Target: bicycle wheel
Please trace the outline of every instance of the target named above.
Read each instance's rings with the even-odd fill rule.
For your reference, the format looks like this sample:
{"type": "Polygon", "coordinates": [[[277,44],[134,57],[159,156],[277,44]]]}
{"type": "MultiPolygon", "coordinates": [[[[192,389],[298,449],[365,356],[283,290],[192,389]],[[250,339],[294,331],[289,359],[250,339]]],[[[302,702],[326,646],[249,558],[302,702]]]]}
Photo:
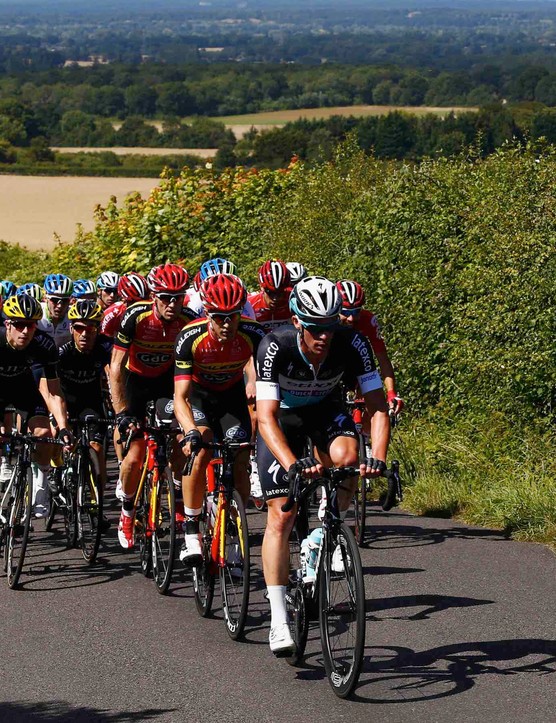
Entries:
{"type": "Polygon", "coordinates": [[[10,507],[7,512],[7,523],[5,527],[5,546],[4,550],[5,560],[5,568],[9,587],[13,589],[17,587],[23,567],[31,524],[32,502],[32,478],[30,469],[18,467],[15,476],[15,487],[10,507]]]}
{"type": "Polygon", "coordinates": [[[357,488],[354,497],[354,534],[358,545],[362,546],[365,538],[366,516],[366,499],[367,481],[365,478],[359,477],[357,483],[357,488]]]}
{"type": "Polygon", "coordinates": [[[319,607],[319,616],[321,640],[325,668],[328,679],[335,694],[342,698],[350,694],[357,682],[361,671],[365,640],[365,597],[363,575],[359,551],[352,532],[343,522],[331,531],[325,531],[320,569],[318,573],[320,602],[319,607]]]}
{"type": "Polygon", "coordinates": [[[151,573],[152,569],[152,529],[149,528],[149,515],[152,486],[152,473],[148,473],[142,483],[141,491],[136,505],[135,520],[135,535],[138,542],[141,570],[144,576],[148,577],[151,573]]]}
{"type": "Polygon", "coordinates": [[[48,532],[51,532],[54,521],[56,512],[58,505],[54,498],[52,496],[49,513],[46,519],[45,526],[45,530],[48,532]]]}
{"type": "Polygon", "coordinates": [[[224,565],[219,568],[223,609],[227,631],[231,638],[236,640],[242,635],[246,621],[249,599],[250,575],[250,559],[247,520],[244,505],[238,492],[234,489],[225,518],[225,529],[220,533],[225,535],[224,565]]]}
{"type": "Polygon", "coordinates": [[[175,514],[175,489],[171,474],[165,469],[160,475],[151,499],[155,507],[151,512],[151,518],[154,522],[152,533],[152,558],[153,576],[155,584],[159,593],[164,595],[167,591],[170,583],[174,565],[176,533],[175,514]]]}
{"type": "Polygon", "coordinates": [[[100,482],[99,463],[96,452],[91,449],[88,453],[81,456],[78,479],[77,508],[78,537],[83,557],[87,563],[92,564],[96,558],[100,543],[103,506],[103,494],[100,482]]]}
{"type": "Polygon", "coordinates": [[[64,528],[66,536],[66,543],[68,548],[73,548],[76,546],[78,537],[77,520],[77,491],[78,481],[76,471],[72,462],[64,471],[62,475],[62,494],[65,504],[61,509],[64,517],[64,528]]]}
{"type": "Polygon", "coordinates": [[[302,569],[300,553],[301,543],[305,537],[308,527],[307,504],[298,507],[296,522],[290,534],[289,546],[290,550],[290,575],[285,597],[291,635],[296,645],[295,651],[292,655],[285,657],[286,662],[295,667],[303,657],[307,640],[309,619],[302,577],[302,569]]]}
{"type": "MultiPolygon", "coordinates": [[[[203,507],[200,519],[200,531],[202,538],[202,542],[203,558],[201,564],[192,568],[193,584],[195,601],[198,613],[203,617],[208,617],[211,611],[214,594],[215,578],[211,553],[211,549],[213,537],[213,526],[211,514],[207,509],[207,497],[205,496],[203,503],[203,507]]],[[[217,504],[213,500],[212,505],[217,504]]]]}

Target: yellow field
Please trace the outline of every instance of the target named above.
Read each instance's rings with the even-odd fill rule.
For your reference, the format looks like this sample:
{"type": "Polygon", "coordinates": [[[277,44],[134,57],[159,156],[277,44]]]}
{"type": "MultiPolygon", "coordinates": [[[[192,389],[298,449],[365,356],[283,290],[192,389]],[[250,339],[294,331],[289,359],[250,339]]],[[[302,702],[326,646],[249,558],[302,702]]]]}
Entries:
{"type": "Polygon", "coordinates": [[[58,152],[71,154],[80,153],[90,153],[111,152],[118,156],[129,155],[156,156],[179,155],[181,156],[186,155],[196,156],[200,158],[213,158],[217,152],[217,148],[197,148],[193,149],[171,148],[130,147],[52,147],[51,150],[58,152]]]}
{"type": "Polygon", "coordinates": [[[0,240],[20,244],[35,250],[49,250],[55,245],[54,234],[56,233],[65,241],[73,240],[78,222],[88,231],[94,227],[93,211],[97,204],[106,205],[113,194],[120,204],[130,192],[139,191],[145,198],[158,183],[157,179],[145,178],[53,177],[0,175],[0,240]]]}

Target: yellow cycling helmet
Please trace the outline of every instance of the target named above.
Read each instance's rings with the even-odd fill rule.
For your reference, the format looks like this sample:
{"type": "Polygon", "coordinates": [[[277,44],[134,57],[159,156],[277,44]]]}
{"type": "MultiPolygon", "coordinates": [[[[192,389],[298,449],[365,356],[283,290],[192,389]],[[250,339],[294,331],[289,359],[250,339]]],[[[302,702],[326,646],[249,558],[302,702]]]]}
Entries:
{"type": "Polygon", "coordinates": [[[96,301],[88,299],[79,299],[70,308],[68,314],[68,319],[73,322],[78,321],[100,324],[103,317],[103,312],[101,306],[96,301]]]}
{"type": "Polygon", "coordinates": [[[43,315],[43,311],[41,305],[36,299],[29,295],[25,294],[14,295],[5,300],[3,305],[2,310],[6,318],[12,320],[16,320],[20,319],[32,321],[37,321],[41,319],[43,315]]]}

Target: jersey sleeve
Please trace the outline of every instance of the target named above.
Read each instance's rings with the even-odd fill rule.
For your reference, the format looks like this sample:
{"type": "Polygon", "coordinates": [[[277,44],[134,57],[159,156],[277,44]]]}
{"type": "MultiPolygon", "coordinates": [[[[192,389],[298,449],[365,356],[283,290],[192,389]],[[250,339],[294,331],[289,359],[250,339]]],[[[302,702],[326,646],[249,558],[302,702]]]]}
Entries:
{"type": "Polygon", "coordinates": [[[175,348],[174,380],[191,380],[193,371],[193,365],[194,359],[193,350],[193,346],[201,330],[199,324],[192,324],[185,327],[176,337],[175,348]]]}
{"type": "Polygon", "coordinates": [[[257,401],[266,400],[280,401],[279,367],[280,353],[280,347],[272,333],[264,336],[258,348],[256,359],[256,370],[257,374],[256,389],[256,397],[257,401]]]}
{"type": "Polygon", "coordinates": [[[349,352],[348,378],[356,380],[362,394],[375,390],[382,389],[382,380],[378,371],[376,368],[370,344],[366,336],[357,332],[353,331],[349,339],[349,352]]]}
{"type": "Polygon", "coordinates": [[[42,376],[50,380],[59,378],[57,371],[59,356],[58,349],[54,341],[47,334],[41,334],[40,336],[36,335],[33,341],[36,342],[33,352],[33,367],[37,369],[40,367],[42,376]]]}
{"type": "Polygon", "coordinates": [[[248,335],[253,347],[253,355],[255,359],[260,344],[265,337],[266,334],[262,326],[256,321],[249,319],[249,321],[242,322],[242,331],[248,335]]]}
{"type": "Polygon", "coordinates": [[[133,305],[128,308],[123,316],[120,326],[114,339],[114,347],[124,350],[128,350],[132,344],[135,334],[137,314],[137,306],[133,305]]]}
{"type": "Polygon", "coordinates": [[[375,354],[384,353],[386,352],[386,347],[379,323],[377,317],[369,311],[362,320],[361,326],[358,331],[367,337],[375,354]]]}

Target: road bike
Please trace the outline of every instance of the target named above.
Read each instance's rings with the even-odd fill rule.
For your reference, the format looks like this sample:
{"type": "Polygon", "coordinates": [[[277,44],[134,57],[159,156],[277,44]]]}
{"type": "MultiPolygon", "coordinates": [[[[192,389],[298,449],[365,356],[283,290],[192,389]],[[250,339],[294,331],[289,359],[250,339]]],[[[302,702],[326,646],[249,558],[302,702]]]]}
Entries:
{"type": "MultiPolygon", "coordinates": [[[[145,576],[152,576],[157,590],[162,595],[168,591],[174,568],[176,541],[176,493],[172,472],[169,466],[169,449],[175,436],[180,433],[179,429],[171,427],[174,422],[172,417],[162,417],[157,414],[155,402],[148,402],[146,412],[146,423],[140,427],[146,439],[146,450],[140,480],[135,497],[135,533],[138,541],[141,569],[145,576]]],[[[130,441],[131,434],[124,448],[125,454],[130,441]]]]}
{"type": "Polygon", "coordinates": [[[23,567],[31,528],[33,489],[33,480],[31,464],[33,452],[37,444],[62,444],[53,438],[36,437],[31,434],[14,432],[0,437],[2,441],[10,444],[10,464],[14,456],[15,458],[11,479],[7,484],[0,501],[0,547],[3,547],[4,559],[4,570],[7,576],[8,586],[12,589],[17,588],[23,567]]]}
{"type": "MultiPolygon", "coordinates": [[[[250,581],[250,557],[247,519],[244,504],[238,492],[234,487],[233,465],[236,454],[243,449],[253,449],[254,445],[247,442],[226,441],[202,443],[202,447],[214,451],[216,455],[207,466],[207,487],[200,520],[200,528],[202,539],[202,562],[192,570],[194,593],[197,609],[201,616],[206,617],[211,613],[216,576],[220,579],[222,603],[227,632],[235,641],[243,634],[248,610],[250,581]]],[[[188,466],[190,471],[192,464],[191,460],[188,466]]]]}
{"type": "Polygon", "coordinates": [[[292,543],[293,558],[298,561],[301,536],[308,530],[304,502],[317,486],[324,486],[326,494],[322,523],[322,539],[316,555],[314,567],[316,575],[313,580],[305,577],[303,568],[294,562],[286,592],[286,602],[289,615],[292,636],[296,645],[295,652],[286,658],[289,664],[297,665],[304,655],[310,618],[315,611],[318,616],[325,671],[334,693],[343,699],[352,692],[360,676],[365,642],[365,597],[363,573],[359,551],[351,529],[340,519],[336,493],[344,480],[359,475],[358,467],[333,467],[324,469],[322,477],[308,482],[298,474],[291,480],[288,498],[281,510],[288,513],[297,502],[299,506],[292,543]]]}

